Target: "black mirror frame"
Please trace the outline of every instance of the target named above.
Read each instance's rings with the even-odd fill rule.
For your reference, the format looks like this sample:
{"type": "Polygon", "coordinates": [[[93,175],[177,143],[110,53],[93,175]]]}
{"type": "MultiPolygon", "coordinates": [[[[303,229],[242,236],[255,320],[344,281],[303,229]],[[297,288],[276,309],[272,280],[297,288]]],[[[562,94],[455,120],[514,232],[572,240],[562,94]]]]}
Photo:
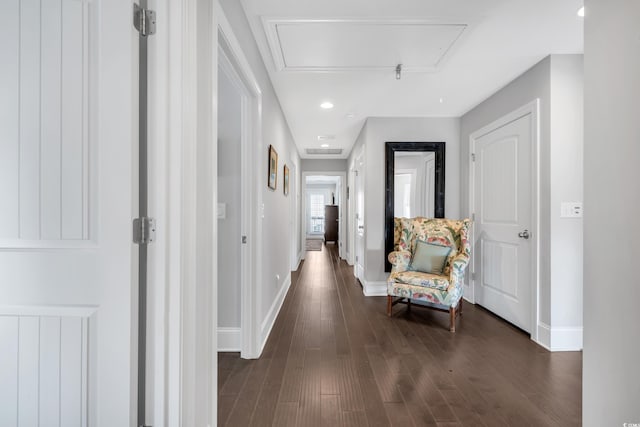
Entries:
{"type": "Polygon", "coordinates": [[[434,203],[434,218],[444,218],[445,190],[445,142],[385,142],[385,158],[386,172],[385,189],[386,189],[385,200],[385,272],[391,271],[391,265],[387,257],[389,253],[393,251],[394,241],[394,168],[395,152],[435,152],[434,203]]]}

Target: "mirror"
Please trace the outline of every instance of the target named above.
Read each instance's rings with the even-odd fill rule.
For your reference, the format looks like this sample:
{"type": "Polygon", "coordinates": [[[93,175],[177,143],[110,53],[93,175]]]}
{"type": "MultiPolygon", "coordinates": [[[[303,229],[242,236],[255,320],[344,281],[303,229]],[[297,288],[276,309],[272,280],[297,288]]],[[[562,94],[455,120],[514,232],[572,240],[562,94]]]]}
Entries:
{"type": "Polygon", "coordinates": [[[439,218],[444,218],[445,158],[445,142],[386,142],[385,147],[386,176],[385,185],[386,192],[385,203],[385,271],[391,271],[391,265],[388,261],[387,256],[393,250],[394,238],[394,219],[397,210],[399,216],[410,217],[423,216],[439,218]]]}

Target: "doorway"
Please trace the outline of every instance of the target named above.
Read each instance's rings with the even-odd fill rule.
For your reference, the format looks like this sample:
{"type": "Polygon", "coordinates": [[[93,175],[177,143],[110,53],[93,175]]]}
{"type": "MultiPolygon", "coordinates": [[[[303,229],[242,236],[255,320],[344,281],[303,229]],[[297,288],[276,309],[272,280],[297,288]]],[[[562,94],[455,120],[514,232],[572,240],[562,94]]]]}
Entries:
{"type": "Polygon", "coordinates": [[[473,242],[473,297],[476,303],[481,305],[527,332],[535,334],[537,322],[537,250],[538,246],[537,205],[537,101],[506,116],[471,135],[471,205],[474,219],[473,242]]]}
{"type": "Polygon", "coordinates": [[[346,229],[344,210],[346,206],[346,172],[303,172],[303,187],[304,201],[302,205],[302,225],[306,239],[334,242],[338,246],[340,258],[345,258],[345,250],[344,245],[346,229]],[[337,218],[331,217],[332,224],[327,224],[327,206],[337,206],[337,218]],[[328,237],[326,233],[336,227],[332,222],[337,222],[337,240],[334,235],[328,237]]]}
{"type": "Polygon", "coordinates": [[[243,210],[242,201],[242,193],[245,186],[243,174],[241,174],[242,102],[245,95],[244,88],[224,52],[220,51],[218,65],[218,153],[217,219],[218,223],[218,266],[217,270],[218,282],[218,351],[240,351],[242,346],[241,341],[241,285],[242,281],[238,279],[246,275],[246,264],[241,251],[242,233],[241,214],[243,210]]]}
{"type": "Polygon", "coordinates": [[[258,331],[256,304],[260,297],[258,278],[255,272],[260,271],[262,227],[258,210],[260,203],[258,187],[259,181],[256,171],[260,170],[259,161],[263,159],[256,147],[261,146],[261,90],[235,37],[228,22],[219,9],[218,44],[219,89],[218,116],[218,201],[217,208],[219,237],[218,242],[218,351],[239,351],[242,358],[249,359],[259,357],[260,347],[258,331]]]}

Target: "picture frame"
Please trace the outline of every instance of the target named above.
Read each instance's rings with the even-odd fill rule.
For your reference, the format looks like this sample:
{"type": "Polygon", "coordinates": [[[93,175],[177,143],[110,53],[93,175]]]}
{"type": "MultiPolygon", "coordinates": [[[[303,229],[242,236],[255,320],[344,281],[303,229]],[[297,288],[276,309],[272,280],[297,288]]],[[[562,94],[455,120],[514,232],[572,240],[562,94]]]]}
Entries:
{"type": "Polygon", "coordinates": [[[269,145],[268,158],[268,187],[273,190],[276,190],[277,186],[277,181],[278,159],[278,155],[275,149],[272,145],[269,145]]]}
{"type": "Polygon", "coordinates": [[[287,165],[285,163],[283,170],[283,192],[286,197],[289,193],[289,169],[287,165]]]}

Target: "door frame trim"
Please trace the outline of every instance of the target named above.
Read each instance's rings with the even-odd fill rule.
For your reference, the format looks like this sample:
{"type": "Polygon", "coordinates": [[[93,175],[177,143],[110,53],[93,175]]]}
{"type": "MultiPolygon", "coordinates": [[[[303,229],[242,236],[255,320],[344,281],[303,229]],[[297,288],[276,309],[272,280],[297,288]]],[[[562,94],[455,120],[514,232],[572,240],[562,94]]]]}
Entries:
{"type": "MultiPolygon", "coordinates": [[[[533,247],[531,253],[531,313],[530,336],[533,341],[538,342],[539,305],[540,289],[539,277],[540,243],[539,235],[540,225],[540,170],[540,99],[538,98],[471,133],[469,137],[469,156],[468,160],[469,170],[469,217],[473,214],[475,206],[475,163],[471,154],[475,154],[475,148],[476,140],[497,129],[527,115],[531,115],[532,124],[531,131],[531,199],[532,239],[533,247]]],[[[477,284],[474,276],[476,269],[476,262],[480,261],[471,252],[469,283],[465,290],[465,299],[475,304],[475,297],[477,284]]],[[[474,246],[476,239],[475,232],[475,227],[471,227],[471,241],[474,246]]]]}
{"type": "MultiPolygon", "coordinates": [[[[306,180],[307,176],[335,176],[340,177],[341,181],[339,213],[339,237],[338,241],[339,247],[339,256],[342,260],[346,258],[345,238],[346,228],[344,211],[347,204],[346,193],[347,173],[343,171],[339,172],[333,171],[302,171],[301,186],[301,193],[305,203],[301,203],[301,223],[305,224],[304,231],[302,235],[306,240],[306,203],[307,191],[306,180]]],[[[307,256],[303,251],[303,259],[307,256]]]]}
{"type": "Polygon", "coordinates": [[[234,84],[239,85],[242,98],[241,127],[241,169],[244,179],[242,184],[241,233],[248,237],[249,243],[241,247],[242,256],[241,299],[241,357],[245,359],[254,359],[259,357],[262,350],[259,338],[260,325],[257,316],[257,301],[261,301],[261,287],[257,271],[261,271],[262,256],[258,248],[262,247],[262,224],[257,214],[261,196],[257,171],[261,170],[260,166],[262,139],[262,91],[237,38],[220,5],[216,2],[218,41],[217,52],[224,51],[224,60],[218,64],[226,68],[231,68],[231,78],[234,84]]]}

